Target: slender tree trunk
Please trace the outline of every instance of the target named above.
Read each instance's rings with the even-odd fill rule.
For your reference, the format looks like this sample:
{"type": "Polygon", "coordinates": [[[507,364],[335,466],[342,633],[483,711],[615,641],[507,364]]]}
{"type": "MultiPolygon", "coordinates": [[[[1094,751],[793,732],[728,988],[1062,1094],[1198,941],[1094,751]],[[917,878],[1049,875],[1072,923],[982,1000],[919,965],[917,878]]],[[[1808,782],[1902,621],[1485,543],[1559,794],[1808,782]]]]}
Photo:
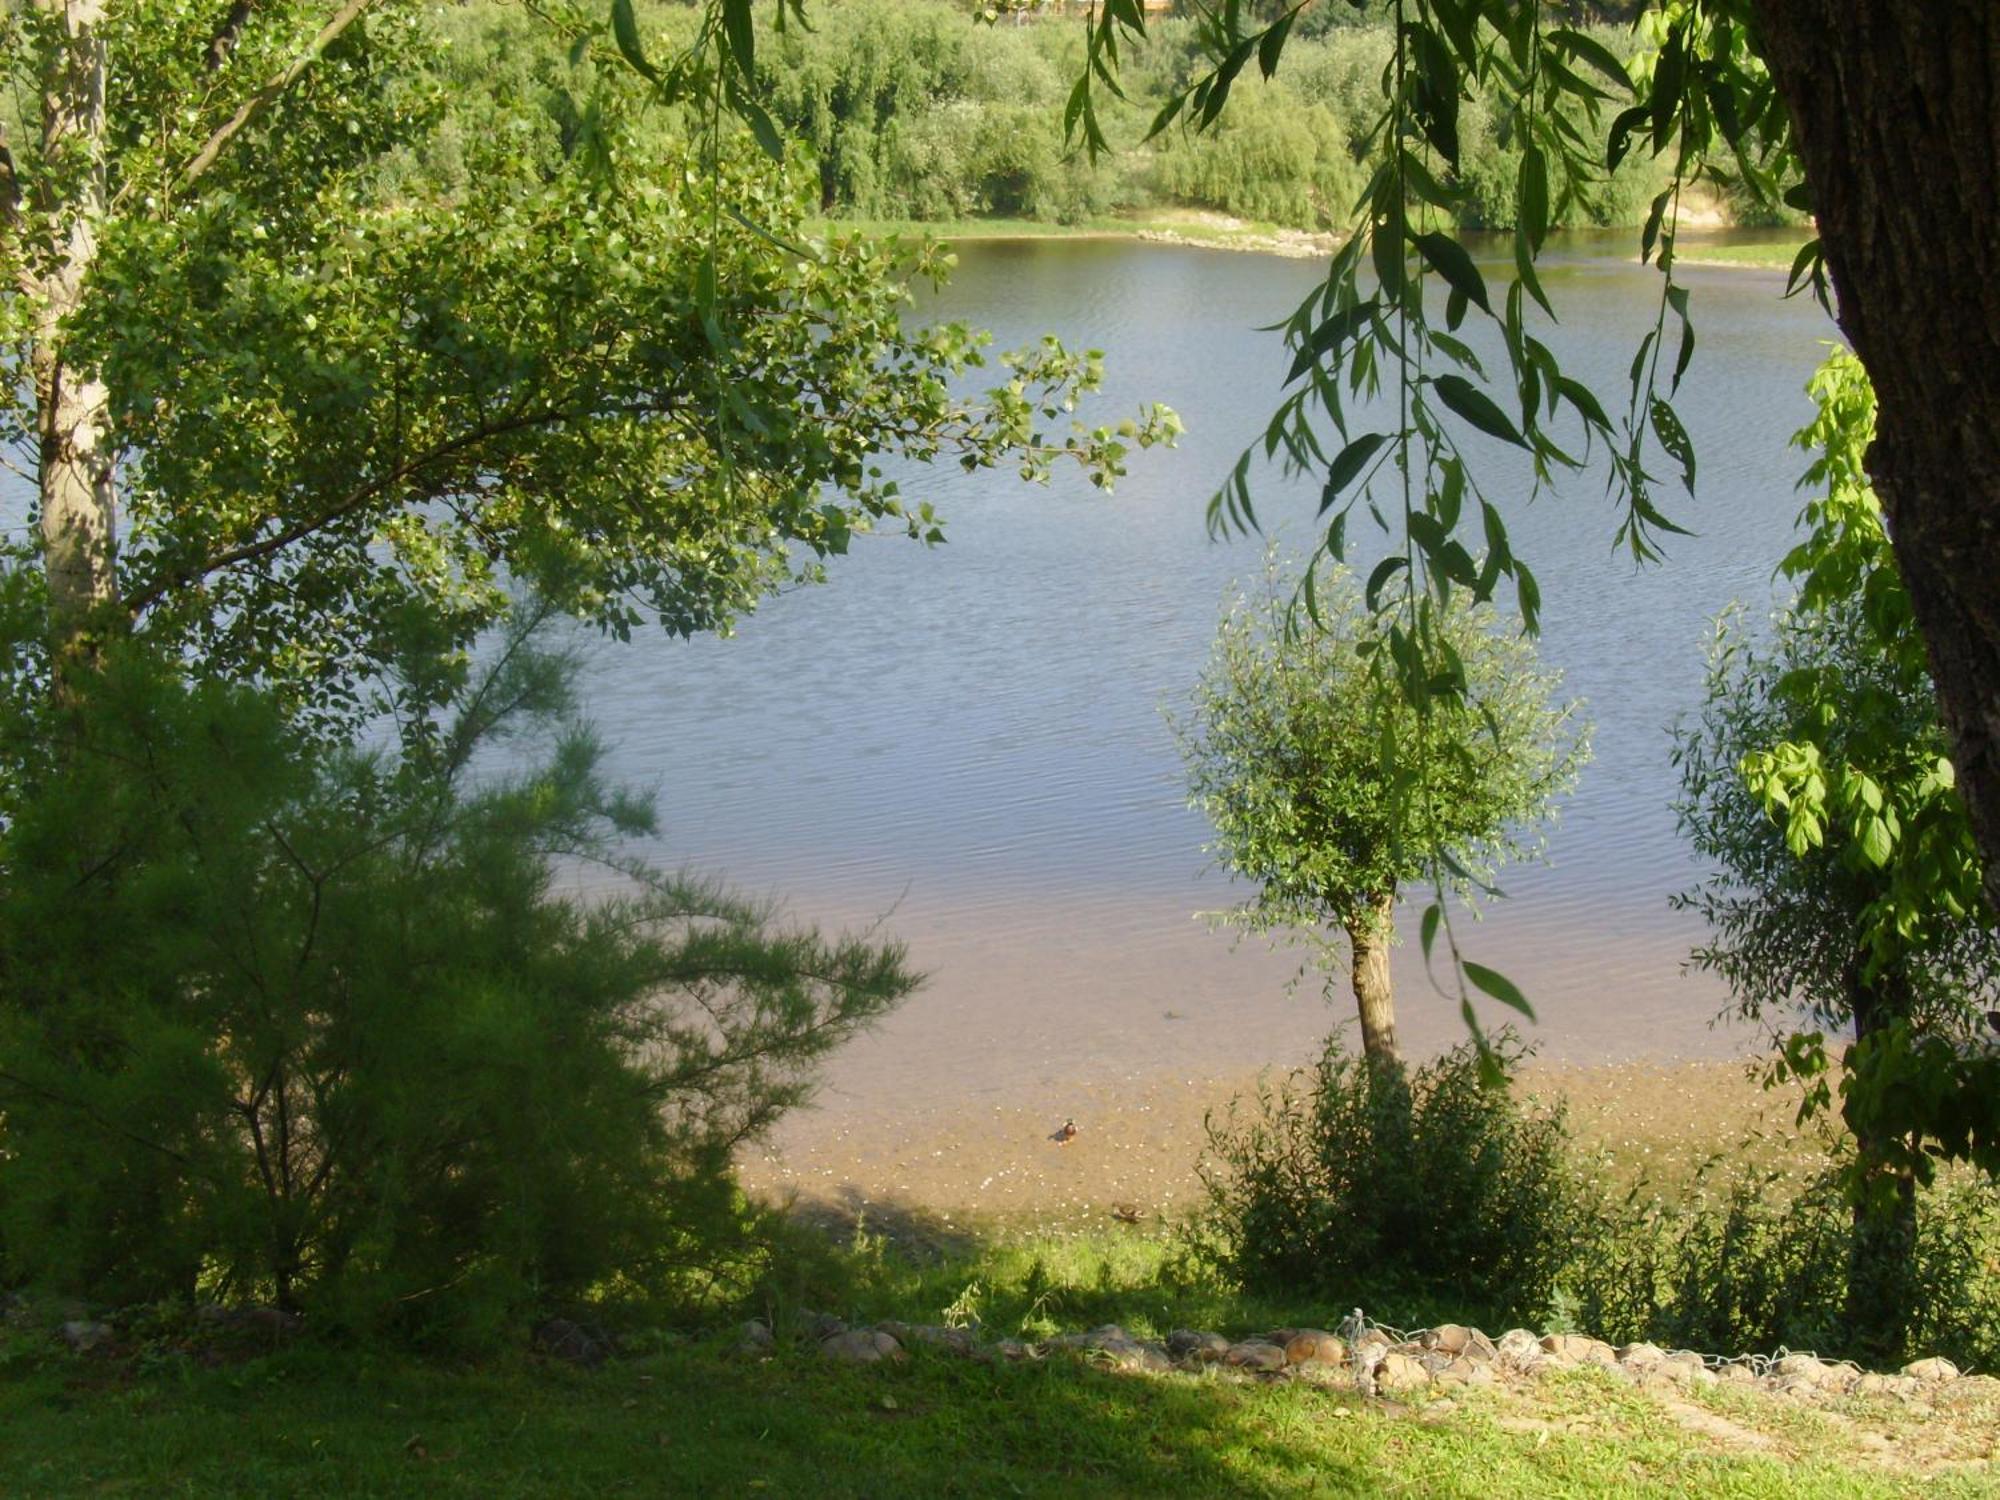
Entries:
{"type": "Polygon", "coordinates": [[[106,210],[105,137],[106,50],[100,31],[102,0],[34,0],[49,22],[42,70],[42,187],[31,210],[53,237],[53,246],[35,257],[26,290],[37,311],[30,361],[38,412],[40,525],[58,677],[95,657],[93,632],[115,595],[112,573],[116,514],[113,458],[106,439],[107,390],[94,373],[68,360],[64,324],[77,309],[96,256],[98,231],[106,210]]]}
{"type": "Polygon", "coordinates": [[[1868,460],[1930,658],[1958,774],[1983,856],[1987,899],[2000,911],[2000,566],[2000,285],[1992,255],[2000,240],[2000,5],[1991,0],[1754,0],[1759,43],[1793,120],[1845,332],[1872,378],[1878,401],[1878,433],[1868,460]]]}
{"type": "MultiPolygon", "coordinates": [[[[1858,1178],[1853,1199],[1846,1310],[1848,1326],[1871,1357],[1881,1362],[1902,1357],[1913,1308],[1913,1276],[1917,1229],[1916,1181],[1896,1147],[1908,1144],[1874,1130],[1855,1127],[1858,1178]]],[[[1848,987],[1858,1043],[1909,1014],[1908,998],[1894,980],[1872,981],[1863,978],[1863,960],[1857,955],[1850,965],[1848,987]]]]}
{"type": "Polygon", "coordinates": [[[1368,912],[1346,926],[1352,950],[1351,977],[1358,1011],[1365,1056],[1372,1062],[1401,1063],[1397,1044],[1389,953],[1393,932],[1394,892],[1370,898],[1368,912]]]}

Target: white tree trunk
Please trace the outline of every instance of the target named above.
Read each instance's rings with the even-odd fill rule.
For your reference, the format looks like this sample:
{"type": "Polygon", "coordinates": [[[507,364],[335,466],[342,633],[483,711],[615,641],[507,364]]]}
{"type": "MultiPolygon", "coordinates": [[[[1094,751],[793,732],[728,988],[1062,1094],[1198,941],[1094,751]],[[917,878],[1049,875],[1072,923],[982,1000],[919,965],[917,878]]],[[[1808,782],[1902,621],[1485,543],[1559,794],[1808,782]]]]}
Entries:
{"type": "Polygon", "coordinates": [[[36,6],[55,22],[42,66],[42,193],[26,208],[52,236],[52,248],[32,259],[26,291],[38,311],[30,362],[38,410],[40,523],[54,643],[59,673],[88,660],[96,651],[93,624],[115,597],[113,562],[116,517],[115,464],[106,439],[107,391],[95,372],[74,366],[67,357],[64,323],[79,305],[97,252],[98,230],[106,211],[105,140],[105,45],[100,34],[103,0],[35,0],[36,6]]]}

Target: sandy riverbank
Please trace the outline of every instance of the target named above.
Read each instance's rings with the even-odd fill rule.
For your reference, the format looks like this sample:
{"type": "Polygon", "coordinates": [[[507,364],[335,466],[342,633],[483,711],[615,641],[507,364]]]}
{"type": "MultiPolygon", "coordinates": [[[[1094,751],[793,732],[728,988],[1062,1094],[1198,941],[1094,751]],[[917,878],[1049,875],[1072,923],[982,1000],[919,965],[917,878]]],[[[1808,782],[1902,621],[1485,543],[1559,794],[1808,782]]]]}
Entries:
{"type": "MultiPolygon", "coordinates": [[[[1136,1208],[1148,1224],[1192,1208],[1201,1192],[1196,1170],[1204,1142],[1204,1117],[1257,1088],[1259,1074],[1214,1078],[1168,1074],[1075,1090],[1076,1137],[1061,1146],[1049,1138],[1064,1118],[1004,1101],[956,1110],[935,1107],[892,1118],[888,1110],[832,1106],[802,1111],[784,1123],[775,1139],[743,1160],[745,1185],[758,1194],[893,1225],[902,1219],[1031,1218],[1059,1228],[1108,1223],[1120,1205],[1136,1208]]],[[[1766,1157],[1795,1149],[1794,1096],[1763,1091],[1743,1061],[1532,1066],[1518,1085],[1532,1095],[1566,1097],[1579,1146],[1601,1174],[1618,1183],[1683,1181],[1716,1149],[1749,1139],[1766,1157]]]]}

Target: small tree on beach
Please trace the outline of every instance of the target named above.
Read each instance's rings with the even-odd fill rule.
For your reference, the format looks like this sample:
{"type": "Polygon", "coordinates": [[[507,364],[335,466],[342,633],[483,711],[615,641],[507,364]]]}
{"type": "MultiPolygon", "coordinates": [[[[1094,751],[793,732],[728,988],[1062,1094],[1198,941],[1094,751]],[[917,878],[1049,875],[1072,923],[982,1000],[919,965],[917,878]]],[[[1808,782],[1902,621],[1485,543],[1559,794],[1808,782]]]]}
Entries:
{"type": "MultiPolygon", "coordinates": [[[[1525,638],[1491,628],[1492,611],[1458,593],[1439,606],[1438,628],[1450,646],[1463,691],[1419,714],[1369,662],[1400,640],[1369,608],[1346,570],[1325,567],[1297,593],[1272,566],[1260,594],[1238,596],[1224,616],[1209,664],[1194,689],[1190,713],[1173,724],[1186,762],[1191,803],[1211,819],[1217,862],[1258,889],[1227,918],[1250,931],[1305,933],[1316,943],[1331,991],[1344,945],[1366,1054],[1373,1062],[1398,1060],[1389,958],[1398,893],[1443,858],[1469,900],[1502,864],[1537,852],[1539,831],[1587,758],[1587,736],[1575,705],[1556,701],[1559,674],[1542,669],[1525,638]],[[1309,596],[1319,623],[1297,602],[1309,596]]],[[[1511,984],[1470,963],[1467,971],[1495,997],[1519,1004],[1511,984]]],[[[1422,924],[1426,955],[1448,916],[1434,905],[1422,924]]]]}

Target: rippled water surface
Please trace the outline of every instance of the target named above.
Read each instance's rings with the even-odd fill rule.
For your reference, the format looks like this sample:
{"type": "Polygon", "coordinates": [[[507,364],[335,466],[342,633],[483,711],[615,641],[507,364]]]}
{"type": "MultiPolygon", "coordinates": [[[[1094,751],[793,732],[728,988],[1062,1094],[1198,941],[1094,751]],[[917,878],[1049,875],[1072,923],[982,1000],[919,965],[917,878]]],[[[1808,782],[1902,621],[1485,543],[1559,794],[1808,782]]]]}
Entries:
{"type": "MultiPolygon", "coordinates": [[[[1233,898],[1203,853],[1204,823],[1186,808],[1161,706],[1181,699],[1204,658],[1226,585],[1259,570],[1259,545],[1206,537],[1202,502],[1275,405],[1284,363],[1275,336],[1254,330],[1285,315],[1321,274],[1315,262],[1113,242],[969,245],[952,285],[922,310],[991,327],[1005,343],[1051,331],[1107,352],[1106,417],[1154,399],[1177,407],[1189,429],[1178,451],[1140,455],[1111,500],[1070,478],[1040,490],[995,474],[926,473],[909,485],[948,516],[949,545],[929,551],[891,537],[862,541],[828,585],[775,600],[731,638],[598,648],[588,694],[623,774],[659,789],[666,861],[690,860],[782,896],[800,917],[850,923],[883,916],[934,979],[903,1012],[836,1066],[836,1082],[855,1094],[983,1092],[1153,1071],[1237,1068],[1297,1057],[1328,1020],[1313,991],[1285,993],[1299,957],[1233,944],[1194,916],[1233,898]]],[[[1544,650],[1596,722],[1596,755],[1550,843],[1549,863],[1505,878],[1510,897],[1469,934],[1471,953],[1516,977],[1539,1006],[1544,1051],[1576,1059],[1733,1050],[1745,1041],[1708,1028],[1724,997],[1679,966],[1698,929],[1666,904],[1692,871],[1673,825],[1666,723],[1698,702],[1707,622],[1734,599],[1764,611],[1796,511],[1800,458],[1785,442],[1809,411],[1800,389],[1832,328],[1811,305],[1781,301],[1773,275],[1693,271],[1701,353],[1678,404],[1702,457],[1698,497],[1668,506],[1697,536],[1675,539],[1666,565],[1642,571],[1612,546],[1616,515],[1596,477],[1510,511],[1517,547],[1543,580],[1544,650]]],[[[1564,322],[1550,339],[1575,371],[1612,395],[1656,307],[1658,276],[1621,258],[1578,251],[1549,278],[1564,322]]],[[[1458,1036],[1454,1008],[1428,991],[1413,944],[1397,956],[1406,1034],[1421,1047],[1458,1036]]],[[[1271,530],[1305,545],[1316,495],[1271,473],[1259,482],[1260,510],[1271,530]]],[[[1524,495],[1526,479],[1496,450],[1487,468],[1503,494],[1524,495]]]]}
{"type": "MultiPolygon", "coordinates": [[[[1046,489],[950,469],[909,476],[908,491],[939,503],[950,542],[930,551],[898,538],[862,539],[825,586],[775,599],[728,640],[592,642],[586,697],[623,777],[658,791],[664,831],[655,859],[698,864],[782,898],[796,917],[837,926],[883,922],[932,978],[909,1006],[834,1063],[834,1105],[950,1110],[984,1097],[1055,1101],[1135,1076],[1223,1075],[1303,1057],[1330,1020],[1313,984],[1288,994],[1300,955],[1236,945],[1195,916],[1234,899],[1203,853],[1204,823],[1186,808],[1162,706],[1180,701],[1204,659],[1227,584],[1259,572],[1259,544],[1208,539],[1203,502],[1275,406],[1285,358],[1268,332],[1319,278],[1317,262],[1128,243],[1027,241],[968,245],[953,283],[920,310],[993,328],[1003,345],[1051,332],[1107,352],[1107,389],[1086,415],[1112,421],[1148,399],[1173,404],[1189,428],[1179,450],[1140,455],[1110,500],[1068,475],[1046,489]]],[[[1697,536],[1673,540],[1667,564],[1640,572],[1611,545],[1616,516],[1595,477],[1525,506],[1525,476],[1497,449],[1482,457],[1545,596],[1543,649],[1595,720],[1596,756],[1550,842],[1549,863],[1507,875],[1509,897],[1468,934],[1470,953],[1513,976],[1537,1003],[1544,1053],[1579,1060],[1739,1051],[1748,1039],[1708,1027],[1725,997],[1679,965],[1699,928],[1666,904],[1692,871],[1673,826],[1666,723],[1698,702],[1708,620],[1735,599],[1763,612],[1799,504],[1793,485],[1804,460],[1785,441],[1809,411],[1800,389],[1833,328],[1810,304],[1783,301],[1770,273],[1690,270],[1701,352],[1678,405],[1701,453],[1699,497],[1668,506],[1697,536]]],[[[1565,322],[1549,336],[1571,368],[1611,396],[1657,307],[1657,275],[1625,260],[1622,237],[1605,255],[1577,249],[1547,274],[1565,322]]],[[[1413,944],[1397,956],[1404,1036],[1420,1049],[1462,1036],[1454,1007],[1429,991],[1413,944]]],[[[1260,513],[1277,535],[1307,545],[1316,494],[1270,473],[1258,482],[1260,513]]]]}

